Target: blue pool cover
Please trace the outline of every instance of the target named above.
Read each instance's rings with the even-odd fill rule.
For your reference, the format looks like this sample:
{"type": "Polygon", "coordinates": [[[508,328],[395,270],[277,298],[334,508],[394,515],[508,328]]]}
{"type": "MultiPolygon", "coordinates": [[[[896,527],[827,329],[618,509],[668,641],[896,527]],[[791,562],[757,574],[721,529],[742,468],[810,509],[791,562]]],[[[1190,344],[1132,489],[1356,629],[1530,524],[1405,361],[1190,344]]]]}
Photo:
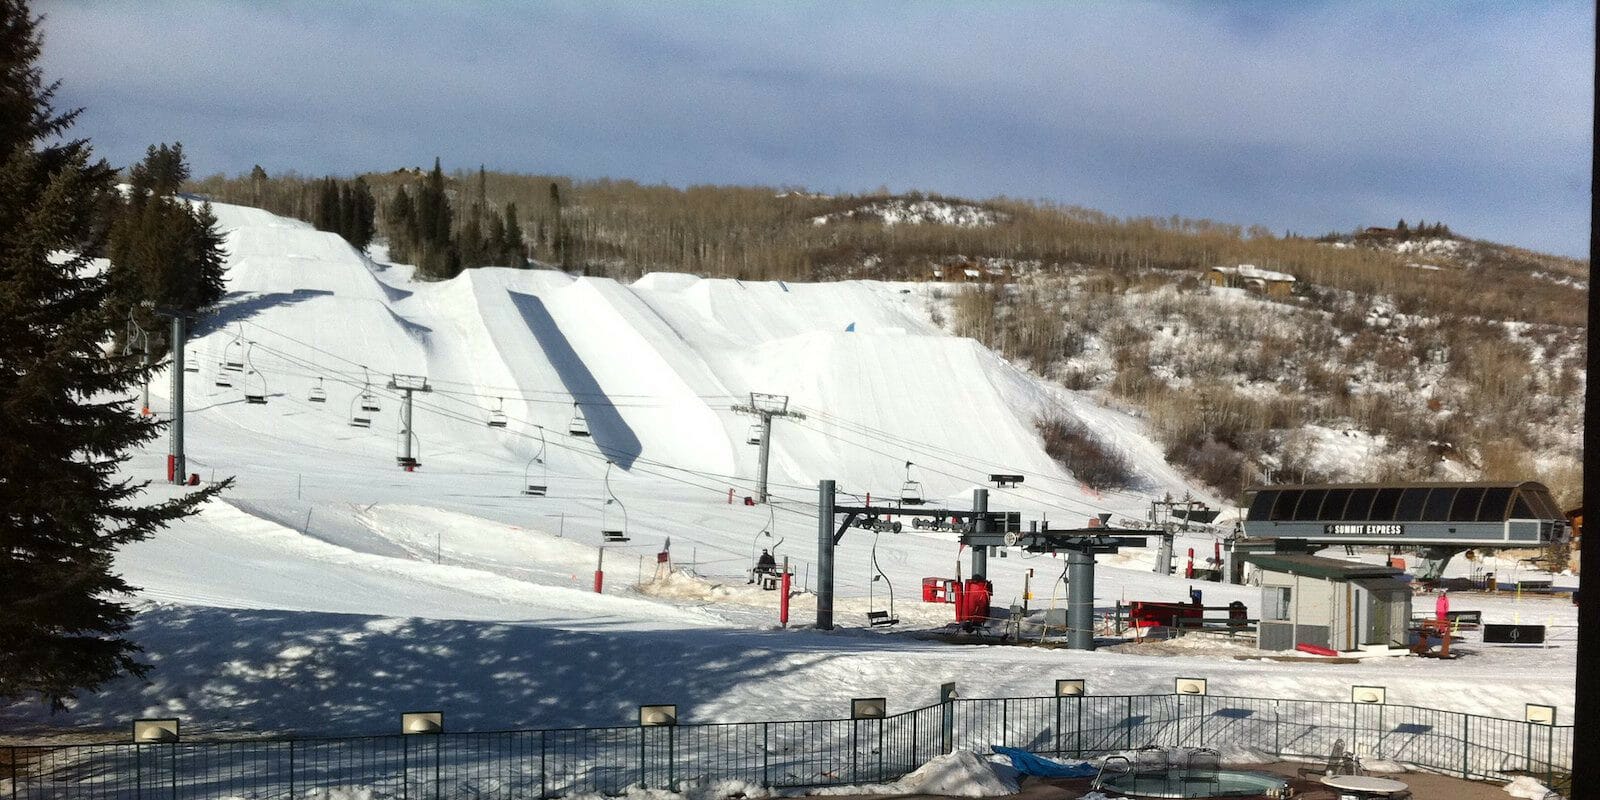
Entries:
{"type": "Polygon", "coordinates": [[[1024,750],[1008,747],[994,746],[990,749],[995,753],[1009,757],[1015,769],[1023,775],[1039,777],[1064,778],[1091,777],[1097,773],[1097,769],[1091,764],[1084,762],[1068,765],[1053,761],[1024,750]]]}

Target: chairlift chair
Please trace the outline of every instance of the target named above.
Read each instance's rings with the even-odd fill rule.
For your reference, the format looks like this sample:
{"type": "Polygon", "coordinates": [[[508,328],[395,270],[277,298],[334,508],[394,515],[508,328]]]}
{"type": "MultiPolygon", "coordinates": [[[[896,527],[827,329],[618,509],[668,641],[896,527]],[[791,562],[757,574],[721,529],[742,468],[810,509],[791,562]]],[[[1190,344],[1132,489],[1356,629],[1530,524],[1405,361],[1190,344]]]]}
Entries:
{"type": "Polygon", "coordinates": [[[752,540],[750,577],[749,583],[753,584],[759,582],[763,590],[777,590],[780,570],[776,562],[776,551],[783,543],[784,537],[778,535],[776,542],[761,548],[762,538],[773,540],[776,527],[775,506],[768,504],[769,517],[766,523],[752,540]],[[762,566],[761,557],[756,555],[757,549],[761,549],[773,559],[770,565],[762,566]]]}
{"type": "Polygon", "coordinates": [[[504,428],[508,427],[508,420],[507,416],[503,411],[503,398],[497,398],[497,403],[495,408],[489,412],[486,426],[498,428],[504,428]]]}
{"type": "Polygon", "coordinates": [[[573,406],[574,410],[574,415],[569,425],[569,433],[574,436],[589,437],[590,433],[587,421],[578,402],[574,402],[573,406]]]}
{"type": "Polygon", "coordinates": [[[747,437],[747,443],[751,445],[760,445],[762,442],[762,426],[758,423],[750,425],[747,437]]]}
{"type": "Polygon", "coordinates": [[[225,370],[235,372],[244,372],[244,359],[246,350],[243,340],[242,334],[237,334],[224,348],[224,353],[220,365],[225,370]]]}
{"type": "Polygon", "coordinates": [[[540,447],[534,457],[530,460],[525,468],[523,496],[542,497],[547,496],[548,488],[548,465],[545,461],[546,445],[543,426],[537,426],[539,431],[540,439],[540,447]],[[541,475],[536,483],[531,473],[532,466],[536,463],[542,466],[541,475]]]}
{"type": "Polygon", "coordinates": [[[868,624],[873,627],[884,627],[896,625],[899,621],[894,611],[894,595],[892,583],[881,568],[876,557],[878,534],[875,532],[871,553],[870,562],[873,572],[869,582],[869,610],[867,614],[868,624]],[[874,586],[881,579],[887,588],[887,608],[881,609],[877,607],[874,586]]]}
{"type": "Polygon", "coordinates": [[[254,345],[252,341],[246,350],[245,360],[249,367],[244,379],[244,398],[248,404],[267,404],[267,389],[265,379],[254,367],[252,355],[254,345]]]}
{"type": "Polygon", "coordinates": [[[183,367],[183,371],[187,373],[200,373],[199,359],[192,353],[186,353],[183,367]]]}
{"type": "Polygon", "coordinates": [[[610,487],[609,478],[612,462],[608,460],[604,481],[604,486],[607,498],[602,505],[602,522],[601,531],[602,539],[608,543],[617,543],[629,541],[627,518],[626,508],[610,487]],[[609,527],[609,506],[613,503],[617,504],[622,514],[622,526],[618,528],[609,527]]]}
{"type": "Polygon", "coordinates": [[[323,385],[323,378],[319,377],[315,386],[308,391],[307,401],[317,403],[326,403],[327,395],[323,385]]]}
{"type": "MultiPolygon", "coordinates": [[[[362,416],[367,417],[367,424],[370,425],[370,415],[380,412],[381,408],[376,395],[372,393],[370,375],[363,364],[363,384],[356,400],[359,405],[360,411],[364,412],[362,416]]],[[[362,428],[368,425],[361,425],[362,428]]]]}
{"type": "Polygon", "coordinates": [[[411,451],[414,454],[410,456],[396,455],[396,464],[410,471],[421,466],[420,457],[421,446],[420,439],[414,432],[401,431],[399,436],[402,440],[409,438],[412,444],[411,451]]]}
{"type": "Polygon", "coordinates": [[[246,374],[245,380],[244,397],[248,404],[267,404],[265,381],[256,371],[252,370],[246,374]]]}
{"type": "Polygon", "coordinates": [[[370,428],[372,423],[372,412],[368,410],[367,403],[362,399],[368,395],[364,392],[351,400],[349,425],[353,427],[370,428]]]}
{"type": "Polygon", "coordinates": [[[921,483],[911,479],[912,461],[905,462],[906,478],[902,486],[900,497],[901,505],[922,505],[924,501],[921,483]]]}
{"type": "Polygon", "coordinates": [[[232,388],[233,384],[231,379],[226,372],[219,372],[214,379],[214,385],[219,388],[232,388]]]}

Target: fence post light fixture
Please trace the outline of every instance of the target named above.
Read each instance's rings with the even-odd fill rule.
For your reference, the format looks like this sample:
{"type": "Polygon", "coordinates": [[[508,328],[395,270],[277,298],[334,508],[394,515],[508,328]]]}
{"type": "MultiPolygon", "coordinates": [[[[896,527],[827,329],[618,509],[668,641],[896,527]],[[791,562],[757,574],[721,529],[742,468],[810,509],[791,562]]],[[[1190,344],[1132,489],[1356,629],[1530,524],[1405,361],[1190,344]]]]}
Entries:
{"type": "Polygon", "coordinates": [[[948,703],[960,697],[957,691],[957,686],[955,682],[941,683],[940,692],[940,704],[948,703]]]}
{"type": "Polygon", "coordinates": [[[1059,697],[1078,697],[1085,694],[1085,683],[1084,679],[1059,679],[1055,681],[1055,694],[1059,697]]]}
{"type": "Polygon", "coordinates": [[[1175,693],[1181,695],[1207,695],[1207,680],[1203,678],[1188,678],[1180,677],[1175,679],[1174,688],[1175,693]]]}
{"type": "Polygon", "coordinates": [[[1536,704],[1525,704],[1525,721],[1532,724],[1551,726],[1556,725],[1556,706],[1536,704]]]}
{"type": "Polygon", "coordinates": [[[166,743],[179,741],[179,720],[175,718],[144,718],[134,720],[132,724],[132,738],[135,743],[166,743]]]}
{"type": "Polygon", "coordinates": [[[851,719],[857,720],[864,719],[883,719],[886,715],[886,698],[882,697],[874,698],[859,698],[851,700],[851,719]]]}
{"type": "Polygon", "coordinates": [[[675,704],[659,704],[655,705],[639,705],[639,725],[642,727],[673,726],[677,724],[678,712],[675,704]]]}
{"type": "Polygon", "coordinates": [[[1360,704],[1386,704],[1386,688],[1381,686],[1366,686],[1358,685],[1352,687],[1351,698],[1352,702],[1360,704]]]}
{"type": "Polygon", "coordinates": [[[439,734],[443,732],[443,713],[438,711],[430,712],[407,712],[402,714],[402,733],[407,735],[416,734],[439,734]]]}

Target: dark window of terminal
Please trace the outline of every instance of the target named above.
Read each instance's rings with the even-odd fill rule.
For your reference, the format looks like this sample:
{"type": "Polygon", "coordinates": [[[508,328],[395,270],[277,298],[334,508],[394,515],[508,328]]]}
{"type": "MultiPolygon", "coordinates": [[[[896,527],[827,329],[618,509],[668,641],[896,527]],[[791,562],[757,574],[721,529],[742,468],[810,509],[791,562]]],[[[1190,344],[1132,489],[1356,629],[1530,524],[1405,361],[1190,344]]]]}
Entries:
{"type": "Polygon", "coordinates": [[[1405,490],[1391,487],[1377,490],[1368,519],[1375,520],[1389,520],[1395,518],[1395,508],[1405,490]]]}
{"type": "Polygon", "coordinates": [[[1370,509],[1378,490],[1374,489],[1358,489],[1353,491],[1340,519],[1349,521],[1375,519],[1370,514],[1370,509]]]}
{"type": "Polygon", "coordinates": [[[1454,488],[1435,488],[1430,493],[1423,510],[1422,521],[1447,521],[1454,497],[1458,491],[1454,488]]]}
{"type": "Polygon", "coordinates": [[[1448,520],[1466,522],[1476,520],[1478,507],[1484,497],[1485,489],[1478,487],[1467,487],[1459,490],[1451,507],[1448,520]]]}
{"type": "Polygon", "coordinates": [[[1263,490],[1256,493],[1249,508],[1247,519],[1260,520],[1269,519],[1271,510],[1279,492],[1275,490],[1263,490]]]}
{"type": "Polygon", "coordinates": [[[1350,496],[1350,489],[1329,489],[1318,518],[1326,520],[1343,520],[1343,513],[1350,496]]]}
{"type": "Polygon", "coordinates": [[[1300,498],[1301,490],[1281,490],[1274,504],[1270,518],[1274,520],[1289,520],[1293,518],[1294,509],[1300,498]]]}
{"type": "Polygon", "coordinates": [[[1302,492],[1300,501],[1295,510],[1293,518],[1296,521],[1316,520],[1322,503],[1328,491],[1324,489],[1309,489],[1302,492]]]}
{"type": "Polygon", "coordinates": [[[1536,518],[1523,493],[1518,492],[1513,506],[1511,518],[1520,519],[1532,519],[1536,518]]]}
{"type": "Polygon", "coordinates": [[[1524,489],[1522,493],[1527,495],[1532,509],[1539,519],[1558,519],[1562,517],[1553,498],[1547,490],[1540,490],[1524,489]]]}
{"type": "Polygon", "coordinates": [[[1477,516],[1477,521],[1497,522],[1505,520],[1512,491],[1511,487],[1493,487],[1486,490],[1483,502],[1480,506],[1477,516]]]}
{"type": "Polygon", "coordinates": [[[1403,490],[1403,494],[1397,505],[1397,509],[1393,517],[1397,521],[1415,521],[1420,519],[1429,490],[1425,488],[1413,488],[1403,490]]]}

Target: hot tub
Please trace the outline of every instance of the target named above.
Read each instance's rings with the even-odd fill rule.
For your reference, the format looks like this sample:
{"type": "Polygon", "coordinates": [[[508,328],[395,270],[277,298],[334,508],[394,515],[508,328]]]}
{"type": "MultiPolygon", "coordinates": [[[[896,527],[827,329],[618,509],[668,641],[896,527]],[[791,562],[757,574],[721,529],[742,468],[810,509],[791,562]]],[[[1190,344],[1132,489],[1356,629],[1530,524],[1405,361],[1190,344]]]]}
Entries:
{"type": "Polygon", "coordinates": [[[1106,777],[1101,783],[1102,789],[1133,797],[1144,798],[1181,798],[1246,797],[1267,795],[1284,790],[1288,782],[1282,777],[1265,773],[1214,769],[1170,769],[1159,772],[1138,772],[1106,777]]]}

